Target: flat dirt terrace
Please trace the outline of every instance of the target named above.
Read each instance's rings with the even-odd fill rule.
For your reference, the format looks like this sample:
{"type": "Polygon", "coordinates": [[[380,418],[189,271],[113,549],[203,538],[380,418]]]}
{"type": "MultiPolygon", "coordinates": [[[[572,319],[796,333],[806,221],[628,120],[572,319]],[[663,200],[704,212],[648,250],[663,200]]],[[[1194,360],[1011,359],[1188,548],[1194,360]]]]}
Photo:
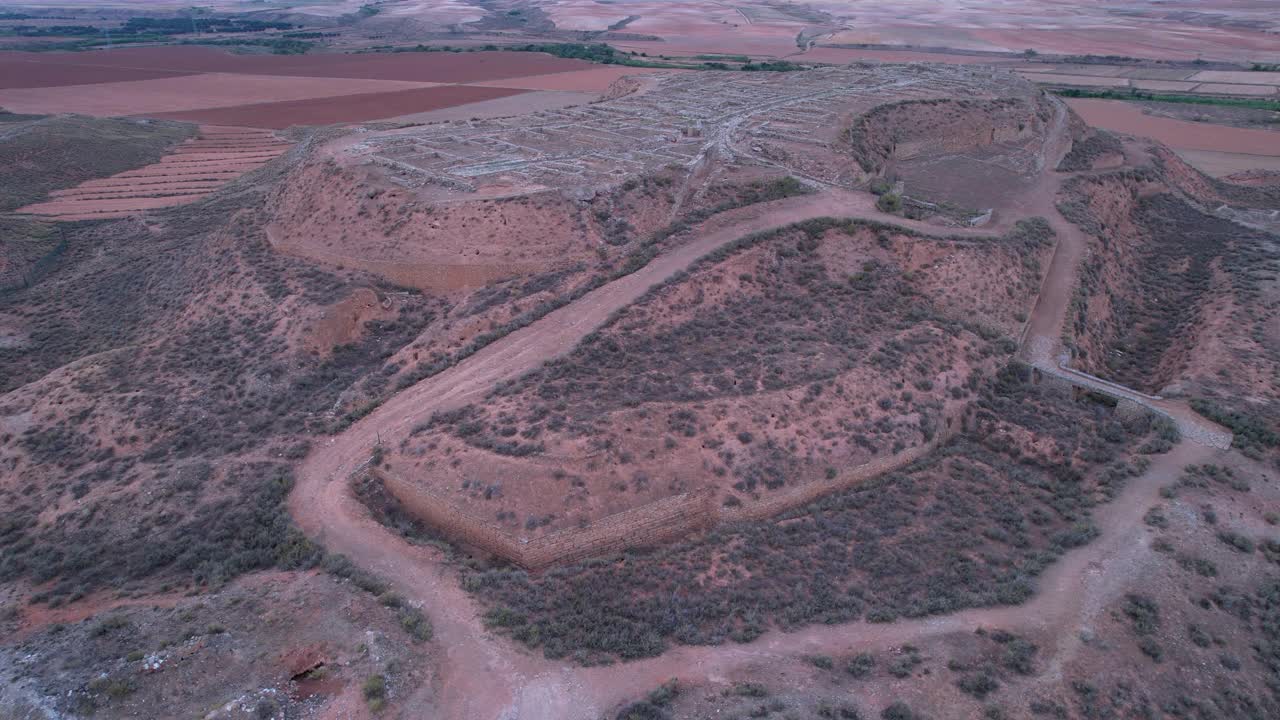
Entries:
{"type": "MultiPolygon", "coordinates": [[[[112,49],[78,53],[0,52],[0,106],[16,113],[76,113],[99,116],[140,115],[214,124],[273,129],[291,126],[355,122],[417,114],[523,94],[573,90],[589,93],[576,101],[586,102],[618,75],[613,69],[537,53],[496,52],[367,54],[237,55],[212,48],[187,46],[112,49]]],[[[529,105],[537,107],[541,100],[534,94],[529,105]]]]}

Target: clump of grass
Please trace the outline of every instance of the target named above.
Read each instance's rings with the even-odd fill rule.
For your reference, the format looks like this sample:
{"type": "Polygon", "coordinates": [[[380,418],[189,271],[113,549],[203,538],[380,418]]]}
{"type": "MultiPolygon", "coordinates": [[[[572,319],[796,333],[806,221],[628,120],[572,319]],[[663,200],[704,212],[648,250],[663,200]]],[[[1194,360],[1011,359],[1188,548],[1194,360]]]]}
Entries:
{"type": "Polygon", "coordinates": [[[368,677],[365,681],[362,687],[362,694],[370,710],[376,713],[382,710],[385,706],[387,699],[387,689],[386,678],[380,674],[376,674],[368,677]]]}

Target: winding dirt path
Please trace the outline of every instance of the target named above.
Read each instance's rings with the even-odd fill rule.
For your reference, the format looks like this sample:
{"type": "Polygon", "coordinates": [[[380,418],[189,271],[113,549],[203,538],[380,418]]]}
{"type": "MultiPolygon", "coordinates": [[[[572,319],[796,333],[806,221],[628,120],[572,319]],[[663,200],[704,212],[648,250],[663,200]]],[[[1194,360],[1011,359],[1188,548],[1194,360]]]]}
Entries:
{"type": "MultiPolygon", "coordinates": [[[[1140,519],[1162,485],[1173,479],[1185,464],[1208,460],[1216,450],[1187,442],[1159,458],[1119,496],[1095,514],[1103,537],[1059,560],[1041,579],[1038,595],[1025,605],[965,611],[945,616],[880,625],[861,623],[811,628],[792,633],[771,632],[747,646],[679,647],[658,658],[609,667],[583,668],[546,660],[484,630],[477,607],[437,551],[412,545],[371,519],[349,491],[347,478],[368,458],[377,441],[396,443],[415,423],[433,412],[480,400],[494,384],[518,376],[567,351],[616,311],[711,251],[749,233],[821,216],[856,217],[904,226],[937,235],[940,229],[877,212],[869,196],[830,190],[819,194],[768,203],[709,220],[698,238],[659,257],[644,268],[603,287],[486,347],[465,361],[402,392],[342,434],[315,449],[300,467],[288,507],[302,530],[333,552],[345,554],[361,567],[387,579],[397,591],[429,612],[444,659],[434,683],[406,701],[416,716],[460,720],[594,720],[620,702],[639,696],[673,675],[692,682],[728,676],[743,665],[810,652],[836,653],[896,645],[983,626],[1051,630],[1057,646],[1044,648],[1053,669],[1070,658],[1078,642],[1078,633],[1131,575],[1131,566],[1149,556],[1140,519]]],[[[1005,217],[1047,216],[1059,236],[1059,245],[1026,337],[1057,339],[1084,246],[1084,237],[1056,213],[1053,203],[1062,179],[1051,170],[1069,147],[1062,110],[1047,144],[1040,180],[1013,203],[1005,217]]],[[[944,233],[980,237],[996,232],[988,229],[944,233]]]]}
{"type": "Polygon", "coordinates": [[[993,230],[939,228],[879,212],[869,195],[834,190],[761,204],[710,219],[696,239],[658,257],[643,268],[606,285],[485,347],[463,362],[401,392],[340,435],[313,450],[297,471],[297,482],[289,500],[289,510],[303,531],[331,551],[344,554],[361,567],[388,579],[402,595],[422,605],[430,614],[439,644],[449,654],[432,694],[437,705],[435,717],[474,720],[485,718],[548,718],[568,720],[597,705],[565,687],[584,687],[575,683],[577,669],[530,655],[484,630],[474,603],[437,552],[412,545],[375,521],[350,493],[347,479],[367,460],[378,442],[395,444],[426,416],[481,400],[496,383],[515,378],[572,349],[582,338],[605,323],[615,311],[632,303],[653,286],[682,271],[699,258],[750,233],[824,216],[855,217],[903,226],[929,235],[991,237],[993,230]],[[502,708],[522,708],[515,714],[503,714],[502,708]]]}

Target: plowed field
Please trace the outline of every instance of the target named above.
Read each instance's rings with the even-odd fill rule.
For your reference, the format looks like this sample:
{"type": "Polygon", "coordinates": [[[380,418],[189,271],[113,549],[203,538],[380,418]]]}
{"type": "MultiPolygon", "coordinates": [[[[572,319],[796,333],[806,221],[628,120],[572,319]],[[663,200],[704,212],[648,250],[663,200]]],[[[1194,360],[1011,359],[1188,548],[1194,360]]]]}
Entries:
{"type": "Polygon", "coordinates": [[[291,144],[276,138],[272,132],[248,128],[203,125],[198,136],[177,146],[174,151],[156,163],[105,178],[87,181],[76,187],[52,192],[48,200],[21,208],[17,212],[44,216],[57,220],[81,220],[125,217],[142,211],[188,203],[210,194],[225,184],[262,165],[284,152],[291,144]]]}
{"type": "Polygon", "coordinates": [[[526,90],[465,85],[447,85],[389,92],[369,93],[267,103],[260,103],[168,113],[151,113],[150,117],[199,122],[207,122],[280,129],[296,125],[322,125],[388,118],[521,94],[526,90]]]}
{"type": "MultiPolygon", "coordinates": [[[[0,52],[0,106],[12,112],[85,114],[95,116],[140,115],[227,126],[278,129],[290,126],[358,122],[413,115],[539,91],[601,91],[626,70],[538,53],[489,51],[460,53],[319,53],[294,56],[272,55],[236,55],[215,48],[184,46],[132,48],[76,53],[0,52]]],[[[544,106],[547,101],[530,99],[533,107],[544,106]]]]}

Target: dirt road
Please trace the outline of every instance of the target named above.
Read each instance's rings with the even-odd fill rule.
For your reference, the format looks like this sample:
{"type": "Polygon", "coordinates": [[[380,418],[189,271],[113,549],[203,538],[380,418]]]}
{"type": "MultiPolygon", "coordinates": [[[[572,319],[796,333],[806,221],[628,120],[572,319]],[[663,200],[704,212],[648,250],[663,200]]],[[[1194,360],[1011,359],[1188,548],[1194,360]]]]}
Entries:
{"type": "MultiPolygon", "coordinates": [[[[1073,652],[1078,634],[1130,574],[1131,566],[1149,557],[1140,519],[1162,485],[1172,480],[1186,463],[1207,461],[1217,450],[1186,442],[1158,460],[1117,499],[1096,513],[1103,538],[1062,558],[1042,579],[1039,595],[1026,605],[967,611],[947,616],[881,625],[859,623],[810,629],[790,634],[773,632],[748,645],[675,649],[656,659],[603,668],[583,668],[540,658],[485,630],[475,605],[437,551],[411,545],[371,519],[348,491],[347,479],[369,456],[376,442],[396,443],[417,422],[435,412],[479,400],[496,383],[516,377],[569,350],[616,311],[710,251],[747,234],[806,219],[825,216],[861,217],[937,234],[938,229],[878,213],[867,195],[827,191],[819,194],[763,204],[715,218],[691,242],[661,256],[642,269],[605,286],[486,347],[462,363],[405,390],[339,436],[316,448],[302,465],[288,506],[301,528],[330,551],[345,554],[359,566],[380,575],[430,615],[446,660],[433,684],[408,701],[417,717],[465,720],[596,719],[619,702],[635,697],[674,675],[692,682],[727,676],[744,665],[805,652],[843,653],[851,649],[872,649],[985,626],[1052,629],[1059,646],[1045,649],[1045,657],[1059,664],[1073,652]]],[[[1059,234],[1059,246],[1028,330],[1028,338],[1058,338],[1085,238],[1055,212],[1053,201],[1061,181],[1051,170],[1069,147],[1062,113],[1046,147],[1041,180],[1013,202],[1007,217],[1045,215],[1059,234]]],[[[994,234],[986,229],[944,233],[977,236],[994,234]]]]}
{"type": "MultiPolygon", "coordinates": [[[[345,554],[361,567],[388,579],[402,595],[421,604],[431,617],[441,646],[447,649],[449,664],[441,670],[435,693],[438,717],[465,720],[494,717],[533,718],[532,707],[556,708],[559,701],[572,701],[580,711],[582,696],[564,692],[562,685],[572,682],[576,670],[530,656],[483,630],[473,603],[436,552],[411,545],[370,518],[348,490],[347,478],[368,458],[377,442],[395,445],[414,425],[437,411],[451,409],[480,400],[496,384],[519,376],[568,351],[615,312],[709,252],[753,232],[823,216],[856,217],[904,226],[927,234],[991,237],[993,230],[944,229],[878,212],[870,195],[832,191],[756,205],[711,219],[695,240],[658,257],[643,268],[605,286],[482,349],[463,362],[400,393],[340,435],[314,450],[297,472],[297,483],[289,498],[289,509],[303,531],[333,552],[345,554]],[[548,677],[560,677],[554,693],[540,695],[548,677]],[[507,706],[528,708],[515,715],[502,715],[498,709],[507,706]]],[[[559,720],[578,716],[567,707],[545,716],[559,720]]]]}

